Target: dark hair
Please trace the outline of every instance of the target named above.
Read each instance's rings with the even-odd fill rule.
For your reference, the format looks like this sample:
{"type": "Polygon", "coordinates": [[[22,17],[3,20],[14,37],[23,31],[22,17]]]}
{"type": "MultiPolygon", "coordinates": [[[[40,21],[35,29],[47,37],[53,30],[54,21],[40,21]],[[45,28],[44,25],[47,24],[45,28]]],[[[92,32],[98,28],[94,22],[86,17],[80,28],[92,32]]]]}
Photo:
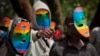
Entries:
{"type": "Polygon", "coordinates": [[[71,14],[67,15],[69,16],[66,16],[65,20],[64,25],[67,26],[70,24],[68,23],[73,23],[73,19],[71,14]]]}
{"type": "Polygon", "coordinates": [[[76,33],[79,33],[76,28],[74,24],[73,17],[73,15],[69,14],[70,15],[66,16],[64,24],[65,24],[66,28],[67,32],[66,30],[67,34],[65,35],[69,35],[73,33],[73,29],[76,33]],[[72,30],[70,28],[71,26],[72,30]],[[71,25],[72,24],[74,25],[71,25]]]}

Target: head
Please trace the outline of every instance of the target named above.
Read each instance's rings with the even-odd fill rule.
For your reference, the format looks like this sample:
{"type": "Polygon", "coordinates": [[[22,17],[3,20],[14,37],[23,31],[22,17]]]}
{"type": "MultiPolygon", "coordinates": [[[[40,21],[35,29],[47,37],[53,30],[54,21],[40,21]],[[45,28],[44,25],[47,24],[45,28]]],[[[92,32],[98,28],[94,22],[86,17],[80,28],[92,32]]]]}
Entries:
{"type": "Polygon", "coordinates": [[[30,40],[31,34],[30,36],[31,32],[31,29],[29,21],[26,20],[26,19],[22,19],[20,20],[14,25],[14,29],[11,29],[10,35],[11,37],[10,38],[12,45],[13,48],[20,54],[24,54],[27,50],[29,48],[30,40]],[[11,34],[11,32],[12,32],[12,33],[11,34]],[[19,46],[20,46],[20,47],[19,48],[19,46]]]}
{"type": "Polygon", "coordinates": [[[85,18],[84,13],[82,7],[79,6],[78,8],[77,6],[73,12],[72,16],[67,16],[65,22],[66,20],[67,30],[68,34],[73,37],[75,37],[73,38],[74,40],[76,36],[77,37],[81,37],[81,36],[88,39],[90,35],[88,26],[87,25],[85,19],[84,21],[85,18]]]}
{"type": "Polygon", "coordinates": [[[7,37],[8,33],[7,35],[8,29],[11,23],[11,19],[8,17],[3,17],[0,21],[0,46],[2,46],[2,44],[6,42],[7,38],[7,37]]]}
{"type": "Polygon", "coordinates": [[[8,17],[3,17],[0,23],[0,26],[5,27],[7,27],[8,28],[11,22],[11,19],[8,17]]]}
{"type": "Polygon", "coordinates": [[[55,30],[56,25],[55,21],[51,21],[50,28],[51,29],[55,30]]]}
{"type": "Polygon", "coordinates": [[[67,16],[65,19],[65,23],[67,30],[67,35],[71,36],[67,38],[70,39],[72,39],[74,42],[74,40],[77,41],[81,38],[79,38],[80,36],[80,35],[78,31],[76,29],[71,15],[67,16]]]}
{"type": "Polygon", "coordinates": [[[35,12],[37,24],[40,28],[41,29],[42,28],[46,28],[50,27],[51,17],[51,13],[48,7],[44,2],[40,1],[37,1],[34,3],[34,7],[33,5],[35,12]]]}
{"type": "Polygon", "coordinates": [[[80,6],[78,6],[78,8],[77,6],[73,12],[73,21],[76,29],[80,34],[82,36],[85,38],[89,38],[90,37],[89,28],[85,20],[85,14],[82,7],[80,6]]]}

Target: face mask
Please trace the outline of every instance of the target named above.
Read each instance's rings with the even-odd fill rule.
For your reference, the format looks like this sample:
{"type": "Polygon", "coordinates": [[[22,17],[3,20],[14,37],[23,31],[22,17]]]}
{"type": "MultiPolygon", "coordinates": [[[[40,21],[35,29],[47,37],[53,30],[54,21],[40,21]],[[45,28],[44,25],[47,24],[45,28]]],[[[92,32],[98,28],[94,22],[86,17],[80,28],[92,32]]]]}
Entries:
{"type": "Polygon", "coordinates": [[[50,29],[55,29],[56,24],[53,20],[52,22],[51,20],[50,29]]]}
{"type": "Polygon", "coordinates": [[[79,7],[75,8],[75,9],[73,13],[73,19],[75,27],[80,34],[86,38],[90,37],[90,35],[89,28],[84,19],[85,17],[84,18],[84,13],[82,7],[79,7]]]}
{"type": "Polygon", "coordinates": [[[0,26],[7,27],[8,28],[11,22],[11,19],[7,17],[4,17],[1,22],[0,25],[0,26]]]}
{"type": "Polygon", "coordinates": [[[38,25],[41,29],[48,28],[49,28],[50,24],[50,19],[49,12],[46,10],[38,10],[36,13],[36,20],[38,25]]]}
{"type": "Polygon", "coordinates": [[[18,53],[23,54],[26,52],[29,46],[30,42],[30,26],[29,22],[25,21],[20,21],[22,22],[17,23],[14,28],[14,32],[13,32],[11,41],[13,45],[13,46],[18,53]]]}

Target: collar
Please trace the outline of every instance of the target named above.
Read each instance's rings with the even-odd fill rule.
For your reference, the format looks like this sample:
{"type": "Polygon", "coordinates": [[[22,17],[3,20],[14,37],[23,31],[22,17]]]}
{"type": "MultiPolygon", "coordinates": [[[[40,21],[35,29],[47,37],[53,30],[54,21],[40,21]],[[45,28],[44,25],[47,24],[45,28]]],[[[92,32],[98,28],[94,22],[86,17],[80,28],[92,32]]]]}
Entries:
{"type": "Polygon", "coordinates": [[[74,44],[68,41],[68,46],[72,46],[77,48],[79,50],[85,45],[83,41],[82,42],[81,38],[77,45],[72,45],[74,44]]]}

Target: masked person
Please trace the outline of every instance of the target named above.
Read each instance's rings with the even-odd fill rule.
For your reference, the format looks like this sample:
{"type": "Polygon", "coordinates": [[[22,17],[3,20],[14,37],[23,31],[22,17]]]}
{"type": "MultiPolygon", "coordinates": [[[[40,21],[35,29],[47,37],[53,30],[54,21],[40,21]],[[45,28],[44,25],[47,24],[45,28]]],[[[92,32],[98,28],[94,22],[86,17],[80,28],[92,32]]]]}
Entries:
{"type": "Polygon", "coordinates": [[[49,51],[54,42],[53,38],[54,36],[53,37],[54,31],[54,29],[50,28],[51,20],[51,13],[48,6],[46,5],[47,4],[41,1],[36,1],[33,6],[34,9],[36,14],[35,13],[36,17],[36,21],[38,26],[39,26],[40,30],[36,30],[39,31],[37,33],[37,37],[38,37],[41,39],[38,39],[35,43],[35,45],[37,56],[49,56],[49,51]],[[41,38],[41,37],[42,37],[43,38],[41,38]]]}
{"type": "Polygon", "coordinates": [[[32,9],[32,6],[30,0],[10,0],[12,6],[17,15],[22,18],[26,19],[31,23],[31,27],[35,29],[39,29],[37,26],[34,13],[34,9],[32,9]]]}
{"type": "Polygon", "coordinates": [[[65,39],[64,38],[62,42],[58,42],[54,44],[51,50],[49,55],[52,56],[98,56],[97,52],[94,46],[87,41],[88,42],[83,41],[83,39],[88,39],[90,36],[89,30],[88,26],[87,26],[85,21],[84,20],[84,15],[82,7],[78,6],[80,7],[76,7],[74,11],[72,16],[70,16],[66,17],[65,24],[67,27],[67,33],[65,39]],[[80,38],[83,37],[85,38],[80,38]]]}
{"type": "Polygon", "coordinates": [[[32,26],[28,23],[31,22],[25,19],[22,18],[24,17],[18,17],[20,16],[16,17],[13,19],[13,21],[9,30],[9,34],[8,39],[6,44],[8,51],[6,55],[7,56],[14,56],[18,55],[21,56],[19,55],[24,56],[38,56],[36,50],[35,45],[35,41],[36,41],[40,38],[42,37],[38,37],[42,35],[43,36],[48,36],[53,32],[49,29],[48,29],[44,31],[45,30],[34,31],[34,29],[30,27],[32,26]]]}
{"type": "Polygon", "coordinates": [[[15,16],[12,21],[11,25],[9,26],[8,33],[8,37],[6,42],[7,50],[6,56],[36,56],[35,47],[35,46],[34,42],[38,39],[40,38],[35,38],[34,34],[38,31],[36,31],[32,30],[31,26],[28,20],[22,18],[17,16],[15,16]]]}
{"type": "Polygon", "coordinates": [[[8,17],[3,17],[0,21],[0,40],[1,38],[0,42],[0,46],[2,46],[5,42],[7,39],[7,34],[9,26],[11,23],[12,22],[10,18],[8,17]]]}
{"type": "Polygon", "coordinates": [[[6,16],[4,17],[0,20],[0,52],[1,56],[5,56],[7,50],[5,44],[7,40],[8,32],[9,25],[10,25],[12,21],[9,17],[6,16]]]}

